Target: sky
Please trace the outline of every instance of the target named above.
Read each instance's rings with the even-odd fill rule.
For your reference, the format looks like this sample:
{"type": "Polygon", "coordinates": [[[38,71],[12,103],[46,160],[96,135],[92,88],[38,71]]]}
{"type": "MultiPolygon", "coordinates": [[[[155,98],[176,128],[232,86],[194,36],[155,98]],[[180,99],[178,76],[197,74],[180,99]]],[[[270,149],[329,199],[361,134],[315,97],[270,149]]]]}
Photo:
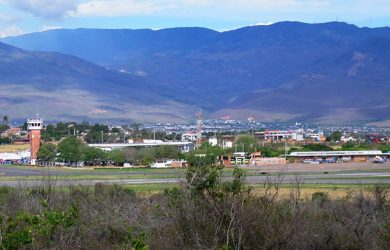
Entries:
{"type": "Polygon", "coordinates": [[[0,0],[0,37],[14,36],[26,33],[41,31],[58,28],[107,28],[114,29],[121,28],[136,29],[143,28],[158,29],[176,27],[205,27],[220,31],[229,30],[252,25],[264,25],[282,21],[298,21],[310,23],[319,23],[333,21],[339,21],[354,24],[360,27],[390,27],[390,0],[0,0]]]}

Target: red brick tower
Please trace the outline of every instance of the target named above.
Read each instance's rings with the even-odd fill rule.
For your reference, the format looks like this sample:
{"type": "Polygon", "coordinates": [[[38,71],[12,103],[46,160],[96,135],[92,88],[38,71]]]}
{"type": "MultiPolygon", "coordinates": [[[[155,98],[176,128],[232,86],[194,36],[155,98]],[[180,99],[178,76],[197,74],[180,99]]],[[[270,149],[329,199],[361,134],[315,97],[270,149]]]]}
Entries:
{"type": "Polygon", "coordinates": [[[41,119],[37,118],[35,119],[28,119],[27,123],[29,132],[29,136],[31,148],[31,159],[30,164],[32,165],[36,165],[37,154],[40,147],[41,141],[41,130],[43,125],[43,121],[41,119]]]}

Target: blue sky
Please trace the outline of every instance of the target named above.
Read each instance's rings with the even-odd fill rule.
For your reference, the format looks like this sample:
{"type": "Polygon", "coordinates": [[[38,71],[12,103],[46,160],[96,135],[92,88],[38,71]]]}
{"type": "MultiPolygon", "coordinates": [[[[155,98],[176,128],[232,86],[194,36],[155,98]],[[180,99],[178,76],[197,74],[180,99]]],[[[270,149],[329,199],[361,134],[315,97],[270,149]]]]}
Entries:
{"type": "Polygon", "coordinates": [[[280,21],[299,21],[311,23],[334,21],[344,21],[358,26],[377,27],[390,26],[390,0],[141,0],[0,0],[0,37],[58,28],[147,28],[158,29],[172,27],[187,27],[200,26],[222,31],[250,25],[274,23],[280,21]]]}

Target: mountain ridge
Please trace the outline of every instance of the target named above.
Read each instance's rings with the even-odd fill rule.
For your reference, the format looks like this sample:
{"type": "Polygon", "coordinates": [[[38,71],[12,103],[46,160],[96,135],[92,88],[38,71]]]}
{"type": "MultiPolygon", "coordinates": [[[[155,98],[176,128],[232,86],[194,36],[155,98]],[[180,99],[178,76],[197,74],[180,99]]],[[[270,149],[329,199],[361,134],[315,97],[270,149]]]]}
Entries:
{"type": "MultiPolygon", "coordinates": [[[[282,22],[269,25],[251,26],[223,32],[219,32],[204,28],[174,28],[158,30],[99,29],[53,30],[0,40],[27,49],[38,51],[53,51],[77,56],[115,72],[137,79],[151,94],[164,101],[172,101],[183,107],[201,107],[209,116],[256,117],[266,120],[282,120],[291,119],[321,121],[332,119],[333,113],[336,121],[346,120],[388,120],[390,116],[386,111],[390,106],[390,28],[360,28],[354,25],[338,22],[311,24],[296,22],[282,22]]],[[[192,110],[179,117],[190,117],[192,110]]],[[[136,85],[132,89],[136,91],[141,87],[136,85]]],[[[140,99],[143,106],[150,105],[140,99]]],[[[175,114],[174,110],[166,112],[175,114]]]]}

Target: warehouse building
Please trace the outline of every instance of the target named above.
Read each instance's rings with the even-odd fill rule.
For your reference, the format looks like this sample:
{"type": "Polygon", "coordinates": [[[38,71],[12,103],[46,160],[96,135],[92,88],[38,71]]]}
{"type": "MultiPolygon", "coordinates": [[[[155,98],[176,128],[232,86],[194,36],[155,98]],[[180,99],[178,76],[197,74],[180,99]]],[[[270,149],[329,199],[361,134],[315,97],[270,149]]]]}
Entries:
{"type": "Polygon", "coordinates": [[[382,153],[382,151],[376,150],[363,150],[361,151],[326,151],[304,152],[293,152],[288,155],[289,159],[295,162],[314,163],[327,163],[348,162],[365,162],[372,161],[376,159],[386,159],[390,155],[387,153],[382,153]]]}

